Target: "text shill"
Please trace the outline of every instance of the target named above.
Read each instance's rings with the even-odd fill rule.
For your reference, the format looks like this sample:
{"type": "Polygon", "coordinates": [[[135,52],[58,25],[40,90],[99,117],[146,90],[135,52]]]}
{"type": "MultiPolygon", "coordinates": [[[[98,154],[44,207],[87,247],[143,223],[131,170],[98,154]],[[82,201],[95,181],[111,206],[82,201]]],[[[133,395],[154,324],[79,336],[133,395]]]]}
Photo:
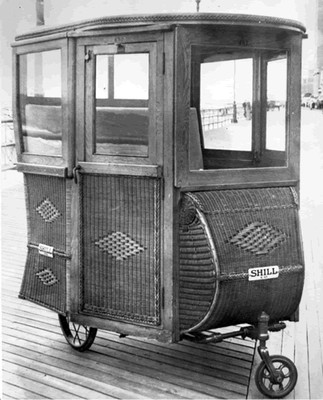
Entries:
{"type": "Polygon", "coordinates": [[[265,266],[267,267],[251,268],[248,271],[248,280],[251,281],[258,280],[271,279],[278,278],[279,274],[279,267],[277,266],[265,266]]]}

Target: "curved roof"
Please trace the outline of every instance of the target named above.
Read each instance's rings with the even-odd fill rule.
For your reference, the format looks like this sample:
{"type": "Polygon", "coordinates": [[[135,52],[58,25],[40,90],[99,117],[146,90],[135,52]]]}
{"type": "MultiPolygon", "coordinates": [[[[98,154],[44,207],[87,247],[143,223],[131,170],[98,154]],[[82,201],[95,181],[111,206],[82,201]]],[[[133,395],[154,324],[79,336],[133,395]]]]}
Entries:
{"type": "Polygon", "coordinates": [[[20,40],[60,33],[87,30],[102,28],[109,28],[121,26],[145,26],[163,24],[194,24],[252,26],[271,27],[297,31],[304,34],[306,30],[304,25],[298,21],[274,17],[254,15],[240,14],[214,13],[168,13],[166,14],[125,15],[104,17],[67,24],[54,27],[43,27],[28,33],[16,36],[16,40],[20,40]]]}

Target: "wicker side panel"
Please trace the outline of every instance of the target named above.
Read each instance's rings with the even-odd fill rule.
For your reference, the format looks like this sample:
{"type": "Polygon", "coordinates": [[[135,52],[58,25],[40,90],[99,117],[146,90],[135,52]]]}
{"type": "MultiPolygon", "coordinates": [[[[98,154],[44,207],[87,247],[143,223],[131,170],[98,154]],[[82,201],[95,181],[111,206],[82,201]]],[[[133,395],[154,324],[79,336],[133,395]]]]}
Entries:
{"type": "Polygon", "coordinates": [[[65,179],[49,176],[25,174],[25,186],[27,205],[28,224],[29,238],[29,242],[36,244],[42,243],[53,247],[58,250],[62,251],[66,251],[66,183],[65,179]]]}
{"type": "Polygon", "coordinates": [[[290,188],[267,188],[259,189],[224,190],[219,191],[194,193],[189,195],[197,207],[205,215],[215,244],[220,268],[219,285],[215,307],[204,329],[246,322],[252,323],[256,321],[260,312],[264,311],[269,314],[272,320],[288,319],[298,307],[302,294],[304,275],[303,259],[301,248],[296,195],[290,188]],[[255,267],[266,267],[279,265],[280,271],[279,278],[253,281],[248,281],[248,269],[255,267]]]}
{"type": "Polygon", "coordinates": [[[180,229],[180,275],[179,298],[179,318],[181,331],[190,329],[202,321],[210,308],[215,294],[216,286],[216,274],[214,262],[206,233],[201,223],[197,218],[191,224],[181,224],[180,229]]]}
{"type": "Polygon", "coordinates": [[[82,268],[81,297],[82,311],[90,315],[106,316],[116,319],[157,326],[160,322],[160,185],[160,179],[143,177],[85,175],[82,178],[81,192],[82,204],[82,268]]]}
{"type": "Polygon", "coordinates": [[[33,248],[29,248],[27,258],[23,279],[19,295],[20,298],[26,299],[51,309],[57,312],[64,313],[66,309],[66,264],[67,260],[63,257],[57,256],[50,258],[39,254],[37,249],[33,248]]]}

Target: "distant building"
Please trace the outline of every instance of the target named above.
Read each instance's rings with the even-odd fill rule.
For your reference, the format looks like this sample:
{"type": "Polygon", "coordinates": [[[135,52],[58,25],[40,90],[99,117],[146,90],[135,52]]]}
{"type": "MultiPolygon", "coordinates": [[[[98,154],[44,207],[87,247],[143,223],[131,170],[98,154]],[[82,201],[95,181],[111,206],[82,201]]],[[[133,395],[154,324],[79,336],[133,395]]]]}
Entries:
{"type": "Polygon", "coordinates": [[[314,63],[313,68],[305,72],[302,83],[302,94],[311,93],[316,96],[321,93],[323,93],[323,0],[317,0],[315,5],[316,9],[315,34],[316,45],[315,54],[315,59],[314,63]]]}
{"type": "Polygon", "coordinates": [[[316,70],[317,76],[317,92],[319,93],[323,93],[323,1],[321,0],[317,0],[317,72],[316,70]]]}
{"type": "Polygon", "coordinates": [[[303,77],[302,86],[302,92],[303,94],[310,93],[312,94],[313,93],[314,81],[314,72],[316,72],[312,69],[307,71],[307,76],[303,77]]]}

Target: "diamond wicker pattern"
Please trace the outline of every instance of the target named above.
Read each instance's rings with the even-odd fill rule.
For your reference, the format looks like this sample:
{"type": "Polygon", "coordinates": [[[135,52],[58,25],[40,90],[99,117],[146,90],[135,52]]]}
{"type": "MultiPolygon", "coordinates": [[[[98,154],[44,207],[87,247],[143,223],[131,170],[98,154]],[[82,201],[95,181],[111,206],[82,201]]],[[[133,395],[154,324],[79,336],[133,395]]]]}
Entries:
{"type": "Polygon", "coordinates": [[[140,246],[137,242],[133,240],[125,234],[121,232],[114,232],[94,243],[102,250],[107,252],[118,260],[124,260],[141,252],[145,250],[144,248],[140,246]]]}
{"type": "Polygon", "coordinates": [[[66,259],[57,255],[52,258],[40,255],[37,248],[29,247],[28,252],[25,272],[24,277],[19,295],[19,297],[39,304],[57,312],[62,313],[66,311],[66,259]]]}
{"type": "Polygon", "coordinates": [[[19,297],[27,299],[57,312],[63,313],[66,312],[66,268],[69,262],[67,255],[69,252],[69,247],[67,231],[70,203],[70,190],[66,180],[59,177],[44,175],[24,174],[27,209],[28,235],[28,252],[22,285],[20,290],[19,297]],[[53,249],[53,257],[47,257],[39,253],[38,245],[41,243],[53,249]]]}
{"type": "Polygon", "coordinates": [[[45,222],[49,223],[53,222],[61,215],[60,213],[55,206],[50,200],[50,199],[47,198],[41,202],[36,208],[36,210],[45,221],[45,222]]]}
{"type": "Polygon", "coordinates": [[[255,323],[259,314],[264,311],[269,315],[272,321],[293,319],[301,297],[304,278],[304,270],[298,222],[297,196],[292,188],[286,187],[222,190],[186,193],[182,206],[181,231],[188,234],[180,236],[180,278],[180,306],[186,310],[180,309],[180,328],[195,331],[213,329],[223,326],[245,323],[255,323]],[[280,270],[279,278],[254,281],[248,281],[249,268],[278,266],[280,270]],[[195,235],[194,225],[203,226],[207,227],[201,235],[195,235]],[[211,243],[217,256],[212,256],[212,252],[207,250],[206,242],[211,243]],[[191,217],[193,206],[198,211],[195,218],[191,217]],[[199,250],[205,248],[203,255],[199,250]],[[186,260],[188,253],[191,259],[186,260]],[[201,221],[202,215],[206,222],[201,221]],[[209,292],[205,290],[209,285],[209,292]],[[212,258],[214,266],[212,271],[212,258]]]}
{"type": "Polygon", "coordinates": [[[247,225],[246,227],[230,238],[229,242],[234,245],[242,249],[250,252],[257,255],[261,255],[268,254],[283,243],[286,239],[286,235],[278,230],[267,224],[262,222],[257,221],[247,225]]]}
{"type": "Polygon", "coordinates": [[[51,286],[57,283],[58,283],[58,281],[56,277],[52,271],[48,268],[47,268],[43,270],[36,273],[36,274],[43,284],[47,286],[51,286]]]}
{"type": "Polygon", "coordinates": [[[160,322],[160,187],[160,180],[155,178],[84,174],[80,185],[82,205],[81,236],[82,259],[81,264],[81,285],[80,302],[82,311],[89,315],[100,316],[157,326],[160,322]]]}

